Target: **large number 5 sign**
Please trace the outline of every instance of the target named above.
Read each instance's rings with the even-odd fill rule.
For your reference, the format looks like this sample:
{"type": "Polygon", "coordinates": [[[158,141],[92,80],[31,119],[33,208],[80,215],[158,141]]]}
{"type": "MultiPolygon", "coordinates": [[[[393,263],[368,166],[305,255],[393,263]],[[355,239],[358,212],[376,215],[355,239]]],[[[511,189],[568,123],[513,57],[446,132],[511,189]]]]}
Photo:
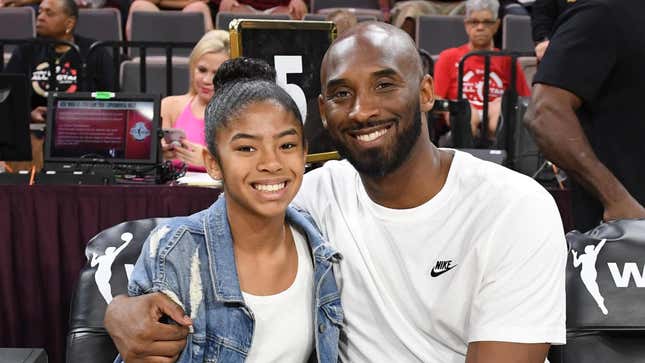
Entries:
{"type": "Polygon", "coordinates": [[[292,97],[300,111],[302,118],[304,124],[307,114],[307,101],[304,92],[301,87],[295,84],[291,84],[287,83],[287,74],[294,73],[298,74],[302,72],[302,56],[278,56],[274,56],[274,61],[276,72],[276,82],[292,97]]]}

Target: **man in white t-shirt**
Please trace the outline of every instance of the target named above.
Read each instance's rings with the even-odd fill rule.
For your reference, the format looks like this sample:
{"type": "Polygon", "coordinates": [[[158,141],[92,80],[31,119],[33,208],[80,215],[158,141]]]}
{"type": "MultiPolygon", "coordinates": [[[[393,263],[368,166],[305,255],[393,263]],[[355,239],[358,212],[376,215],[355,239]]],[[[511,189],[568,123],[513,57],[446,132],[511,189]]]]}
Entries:
{"type": "MultiPolygon", "coordinates": [[[[529,178],[458,151],[437,149],[429,140],[425,113],[433,107],[433,79],[423,74],[413,41],[402,31],[383,23],[360,24],[333,42],[322,63],[322,93],[319,100],[323,122],[347,161],[331,162],[307,175],[295,203],[310,212],[325,236],[344,254],[337,274],[345,316],[340,357],[347,362],[428,362],[433,363],[544,362],[550,343],[565,343],[565,320],[564,273],[567,255],[564,235],[556,205],[548,193],[529,178]]],[[[161,311],[181,319],[183,313],[161,296],[151,296],[144,300],[120,297],[108,309],[106,325],[111,334],[118,337],[119,350],[139,351],[141,356],[161,356],[181,347],[182,327],[178,327],[174,336],[153,334],[145,321],[123,328],[130,319],[161,311]]]]}

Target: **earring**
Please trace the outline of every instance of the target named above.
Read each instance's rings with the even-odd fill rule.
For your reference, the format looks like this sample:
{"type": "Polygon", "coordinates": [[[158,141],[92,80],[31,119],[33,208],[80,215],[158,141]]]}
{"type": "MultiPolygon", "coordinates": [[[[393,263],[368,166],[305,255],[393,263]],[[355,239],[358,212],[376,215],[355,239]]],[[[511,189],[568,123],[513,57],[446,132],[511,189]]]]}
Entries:
{"type": "Polygon", "coordinates": [[[66,29],[65,34],[69,34],[70,33],[70,29],[68,29],[70,28],[66,29]]]}
{"type": "Polygon", "coordinates": [[[327,122],[326,118],[322,117],[324,118],[321,118],[322,125],[325,127],[327,127],[327,122]]]}

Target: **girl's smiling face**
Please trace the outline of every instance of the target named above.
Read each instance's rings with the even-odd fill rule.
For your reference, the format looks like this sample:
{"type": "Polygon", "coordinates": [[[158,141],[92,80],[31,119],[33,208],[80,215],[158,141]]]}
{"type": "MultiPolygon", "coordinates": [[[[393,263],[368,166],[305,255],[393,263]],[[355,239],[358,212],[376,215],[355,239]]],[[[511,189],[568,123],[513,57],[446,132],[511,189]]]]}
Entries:
{"type": "Polygon", "coordinates": [[[295,196],[301,184],[305,166],[306,145],[304,143],[303,126],[293,113],[287,110],[277,102],[269,100],[250,103],[244,107],[216,133],[217,158],[205,151],[205,164],[210,175],[214,178],[223,180],[229,211],[237,210],[265,217],[283,216],[288,205],[295,196]]]}

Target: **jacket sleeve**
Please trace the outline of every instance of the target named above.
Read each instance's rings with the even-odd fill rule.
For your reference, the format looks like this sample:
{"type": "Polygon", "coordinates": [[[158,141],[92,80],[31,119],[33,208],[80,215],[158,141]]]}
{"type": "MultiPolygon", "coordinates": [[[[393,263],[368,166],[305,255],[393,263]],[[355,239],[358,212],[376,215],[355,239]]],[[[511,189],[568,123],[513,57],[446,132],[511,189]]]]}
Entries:
{"type": "Polygon", "coordinates": [[[156,269],[158,258],[158,253],[159,245],[165,242],[171,229],[168,225],[162,225],[157,227],[153,230],[145,241],[138,259],[135,265],[128,288],[128,295],[135,296],[146,294],[154,291],[154,283],[159,280],[158,272],[156,269]]]}

